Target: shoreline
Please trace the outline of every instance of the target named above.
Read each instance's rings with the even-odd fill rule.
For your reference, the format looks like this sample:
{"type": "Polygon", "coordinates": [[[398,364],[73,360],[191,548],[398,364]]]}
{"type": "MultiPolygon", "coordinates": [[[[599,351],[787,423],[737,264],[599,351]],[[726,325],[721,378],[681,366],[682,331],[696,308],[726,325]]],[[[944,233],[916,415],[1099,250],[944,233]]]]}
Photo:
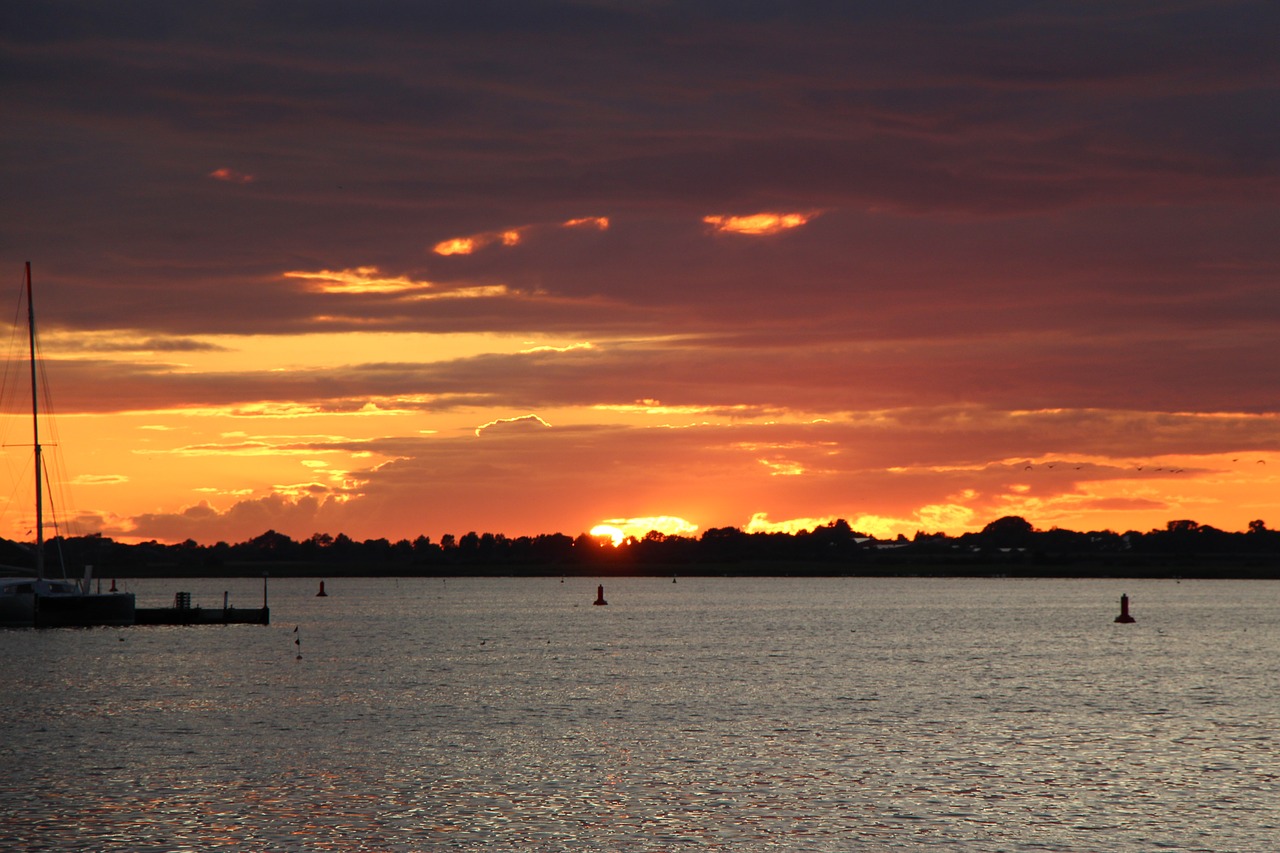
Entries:
{"type": "Polygon", "coordinates": [[[303,562],[256,563],[231,563],[216,567],[195,567],[165,564],[129,567],[103,567],[94,574],[103,579],[198,578],[284,578],[371,577],[403,578],[408,577],[841,577],[1032,578],[1105,579],[1205,579],[1280,580],[1280,566],[1259,562],[1231,560],[1186,561],[1151,563],[1057,562],[1029,563],[973,562],[922,562],[852,565],[844,564],[768,561],[743,561],[731,563],[648,564],[587,563],[565,564],[454,563],[435,565],[355,564],[303,562]]]}

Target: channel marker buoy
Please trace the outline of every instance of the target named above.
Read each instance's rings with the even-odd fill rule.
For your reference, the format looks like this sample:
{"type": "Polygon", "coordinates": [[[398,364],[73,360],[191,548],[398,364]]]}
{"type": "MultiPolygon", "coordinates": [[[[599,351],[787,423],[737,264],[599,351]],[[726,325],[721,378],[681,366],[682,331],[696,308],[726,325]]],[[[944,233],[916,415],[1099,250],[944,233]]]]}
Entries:
{"type": "Polygon", "coordinates": [[[593,605],[607,605],[608,603],[605,599],[603,585],[599,585],[596,599],[593,603],[593,605]]]}
{"type": "Polygon", "coordinates": [[[1116,623],[1134,623],[1135,619],[1129,614],[1129,599],[1127,594],[1122,594],[1120,601],[1121,611],[1114,621],[1116,623]]]}

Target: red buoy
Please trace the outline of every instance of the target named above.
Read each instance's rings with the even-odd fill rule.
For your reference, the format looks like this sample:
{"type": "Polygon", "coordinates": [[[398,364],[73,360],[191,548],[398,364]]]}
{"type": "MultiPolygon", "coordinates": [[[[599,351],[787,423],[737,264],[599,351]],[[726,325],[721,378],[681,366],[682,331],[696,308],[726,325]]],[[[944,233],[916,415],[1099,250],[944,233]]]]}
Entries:
{"type": "Polygon", "coordinates": [[[325,585],[323,581],[320,582],[319,590],[316,597],[327,597],[327,594],[325,590],[325,585]]]}
{"type": "Polygon", "coordinates": [[[1121,607],[1121,614],[1115,618],[1115,623],[1134,623],[1135,619],[1129,614],[1129,600],[1127,594],[1122,594],[1120,601],[1121,607]]]}
{"type": "Polygon", "coordinates": [[[598,590],[597,599],[593,603],[593,605],[607,605],[608,603],[604,598],[603,585],[599,585],[598,590]]]}

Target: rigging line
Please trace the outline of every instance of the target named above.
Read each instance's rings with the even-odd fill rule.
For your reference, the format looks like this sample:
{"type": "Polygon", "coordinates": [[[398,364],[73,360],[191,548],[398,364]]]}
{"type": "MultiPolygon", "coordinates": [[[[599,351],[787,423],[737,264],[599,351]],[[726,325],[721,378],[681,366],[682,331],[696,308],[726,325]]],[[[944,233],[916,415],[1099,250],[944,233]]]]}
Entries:
{"type": "Polygon", "coordinates": [[[52,385],[49,376],[49,360],[45,353],[39,325],[34,330],[38,382],[40,394],[43,403],[41,420],[44,428],[41,444],[45,487],[46,509],[53,521],[54,535],[71,535],[70,518],[60,518],[58,514],[59,504],[68,508],[68,513],[72,506],[67,469],[61,451],[60,431],[53,402],[52,385]]]}
{"type": "MultiPolygon", "coordinates": [[[[29,403],[22,390],[26,353],[25,317],[27,300],[25,271],[20,278],[17,298],[12,300],[13,314],[10,325],[10,332],[3,372],[0,376],[0,447],[32,447],[28,436],[24,441],[9,441],[9,435],[14,429],[24,425],[29,403]]],[[[26,494],[31,485],[27,477],[32,465],[32,457],[28,454],[14,455],[7,453],[1,453],[11,490],[0,512],[0,518],[7,518],[12,525],[22,523],[23,530],[28,526],[20,517],[25,504],[17,499],[18,493],[26,494]]]]}
{"type": "MultiPolygon", "coordinates": [[[[0,510],[0,518],[10,515],[10,508],[18,507],[16,512],[21,512],[23,506],[17,499],[18,494],[27,494],[29,490],[28,482],[25,477],[32,461],[30,456],[24,456],[24,463],[21,470],[15,473],[13,467],[10,465],[10,481],[12,485],[12,489],[4,505],[0,510]]],[[[21,519],[14,518],[15,523],[21,519]]]]}
{"type": "MultiPolygon", "coordinates": [[[[26,301],[25,276],[19,290],[19,297],[13,301],[14,307],[14,314],[10,324],[10,336],[4,364],[3,378],[0,382],[0,403],[6,416],[20,415],[26,406],[20,402],[20,393],[17,387],[19,378],[23,372],[20,368],[25,364],[25,325],[23,318],[26,301]],[[22,357],[17,356],[20,351],[24,352],[22,357]]],[[[5,417],[0,432],[0,438],[6,438],[12,424],[16,422],[15,417],[5,417]]]]}
{"type": "Polygon", "coordinates": [[[54,503],[49,496],[53,490],[53,484],[49,476],[47,460],[44,465],[44,478],[46,486],[46,509],[49,517],[45,522],[45,527],[52,525],[53,536],[44,536],[46,546],[53,543],[57,553],[59,566],[64,580],[68,579],[66,565],[61,546],[62,533],[59,528],[58,519],[54,503]]]}
{"type": "MultiPolygon", "coordinates": [[[[31,441],[9,441],[9,434],[15,426],[25,422],[30,417],[30,389],[26,388],[27,367],[34,367],[37,379],[36,395],[42,399],[43,407],[40,412],[41,438],[41,470],[33,475],[43,479],[48,522],[41,527],[53,530],[55,536],[70,535],[70,519],[58,516],[59,505],[72,507],[66,464],[60,449],[60,435],[48,371],[48,364],[38,326],[29,323],[29,293],[24,272],[19,289],[19,297],[13,301],[14,311],[11,323],[8,350],[0,380],[0,447],[33,447],[31,441]],[[27,361],[29,357],[34,358],[34,366],[27,361]]],[[[13,491],[0,511],[0,516],[15,517],[9,510],[20,505],[15,503],[15,496],[31,482],[25,478],[31,467],[31,458],[25,455],[19,471],[11,454],[3,453],[13,491]]]]}

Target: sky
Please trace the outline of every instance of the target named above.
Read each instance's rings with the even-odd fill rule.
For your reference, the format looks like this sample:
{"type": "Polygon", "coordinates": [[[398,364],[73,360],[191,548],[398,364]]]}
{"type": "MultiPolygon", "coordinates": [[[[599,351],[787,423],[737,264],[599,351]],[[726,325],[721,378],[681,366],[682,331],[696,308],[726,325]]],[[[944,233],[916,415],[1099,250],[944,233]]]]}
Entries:
{"type": "MultiPolygon", "coordinates": [[[[842,518],[873,537],[976,531],[1003,515],[1021,515],[1039,529],[1147,531],[1181,518],[1235,532],[1256,519],[1280,526],[1280,50],[1280,7],[1269,0],[766,2],[289,2],[194,4],[43,1],[1,10],[4,215],[0,262],[15,313],[30,260],[42,357],[52,402],[61,531],[133,541],[240,542],[266,531],[396,539],[472,532],[698,535],[714,527],[793,532],[842,518]]],[[[5,429],[2,536],[31,540],[30,417],[18,406],[5,429]]]]}

